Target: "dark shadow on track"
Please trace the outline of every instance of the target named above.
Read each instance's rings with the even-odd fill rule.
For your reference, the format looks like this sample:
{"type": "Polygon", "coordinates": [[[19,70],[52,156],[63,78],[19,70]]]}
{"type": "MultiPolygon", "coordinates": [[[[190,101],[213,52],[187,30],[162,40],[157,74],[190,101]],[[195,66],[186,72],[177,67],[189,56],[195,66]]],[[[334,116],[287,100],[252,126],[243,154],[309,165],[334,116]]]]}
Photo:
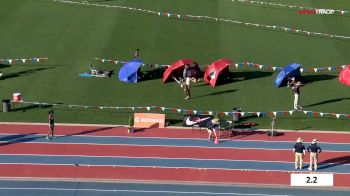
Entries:
{"type": "Polygon", "coordinates": [[[343,157],[338,157],[330,159],[325,160],[320,163],[319,164],[318,169],[324,169],[337,166],[341,165],[348,164],[350,163],[350,156],[341,156],[343,157]]]}
{"type": "MultiPolygon", "coordinates": [[[[93,133],[102,131],[109,130],[117,127],[102,127],[100,128],[92,129],[90,130],[82,131],[78,133],[74,133],[62,136],[60,137],[65,137],[77,135],[81,135],[93,133]]],[[[119,127],[123,127],[121,126],[116,126],[119,127]]]]}
{"type": "Polygon", "coordinates": [[[39,133],[31,133],[29,134],[23,134],[11,135],[0,138],[0,142],[4,142],[2,143],[0,143],[0,147],[3,146],[12,144],[19,143],[29,142],[35,140],[39,138],[43,138],[46,136],[33,136],[39,133]]]}

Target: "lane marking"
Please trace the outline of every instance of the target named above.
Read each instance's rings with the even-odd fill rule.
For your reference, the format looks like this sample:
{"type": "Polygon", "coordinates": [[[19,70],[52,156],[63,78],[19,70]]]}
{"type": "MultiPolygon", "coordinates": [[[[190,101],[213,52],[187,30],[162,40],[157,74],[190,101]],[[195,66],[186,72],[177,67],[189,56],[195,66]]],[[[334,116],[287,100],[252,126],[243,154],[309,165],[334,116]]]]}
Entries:
{"type": "MultiPolygon", "coordinates": [[[[72,136],[75,137],[82,137],[101,138],[115,138],[140,139],[155,139],[174,140],[194,140],[207,141],[207,139],[205,138],[177,138],[161,137],[141,136],[111,136],[91,135],[86,135],[75,134],[71,135],[54,135],[58,138],[63,138],[72,136]]],[[[241,140],[233,138],[231,139],[220,139],[220,141],[231,141],[236,142],[234,141],[241,142],[254,142],[273,143],[290,143],[294,144],[295,143],[294,139],[293,141],[279,140],[280,141],[261,140],[241,140]]],[[[15,134],[4,133],[0,133],[0,135],[1,135],[9,136],[14,135],[35,136],[33,135],[41,136],[45,136],[48,134],[21,134],[13,133],[15,134]]],[[[350,143],[329,142],[321,142],[322,144],[339,145],[337,144],[344,145],[350,145],[350,143]]],[[[304,142],[304,144],[308,144],[312,142],[304,142]]]]}
{"type": "MultiPolygon", "coordinates": [[[[178,166],[180,167],[162,166],[147,166],[119,165],[99,165],[79,164],[53,164],[33,163],[0,163],[0,165],[27,165],[32,166],[30,165],[47,166],[71,166],[82,167],[80,166],[87,167],[110,167],[117,168],[115,167],[124,168],[135,168],[166,169],[183,169],[204,170],[219,170],[228,171],[255,172],[253,171],[260,172],[268,172],[297,173],[310,173],[310,171],[306,170],[276,170],[250,169],[245,169],[225,168],[214,168],[216,167],[211,168],[207,168],[189,167],[184,167],[178,166]]],[[[327,171],[322,171],[318,170],[317,173],[321,173],[330,174],[330,173],[335,174],[341,174],[346,175],[350,174],[350,173],[343,173],[327,171]]]]}
{"type": "Polygon", "coordinates": [[[123,190],[103,189],[81,189],[57,188],[23,188],[19,187],[14,188],[8,187],[0,187],[0,190],[36,190],[57,191],[83,191],[104,192],[123,192],[144,193],[160,193],[181,194],[195,194],[216,195],[231,195],[252,196],[290,196],[288,195],[281,195],[261,194],[251,194],[247,193],[227,192],[203,192],[175,191],[167,191],[147,190],[139,190],[127,189],[123,190]]]}
{"type": "MultiPolygon", "coordinates": [[[[72,143],[66,142],[68,143],[49,141],[47,142],[22,142],[20,143],[33,144],[46,144],[65,145],[91,145],[110,146],[108,145],[117,146],[137,146],[144,147],[142,146],[153,147],[164,147],[183,148],[181,147],[188,148],[194,148],[213,149],[241,149],[260,150],[265,150],[278,151],[280,150],[291,151],[292,148],[283,148],[279,149],[265,148],[260,148],[240,147],[222,147],[214,146],[216,147],[206,146],[190,146],[182,145],[184,146],[178,145],[179,146],[172,145],[174,146],[168,145],[157,145],[153,144],[149,145],[137,144],[121,143],[115,144],[95,143],[88,143],[80,142],[72,143]]],[[[344,152],[349,153],[349,151],[335,150],[321,150],[324,152],[344,152]]],[[[3,143],[13,144],[17,142],[4,142],[0,141],[0,144],[3,143]]]]}

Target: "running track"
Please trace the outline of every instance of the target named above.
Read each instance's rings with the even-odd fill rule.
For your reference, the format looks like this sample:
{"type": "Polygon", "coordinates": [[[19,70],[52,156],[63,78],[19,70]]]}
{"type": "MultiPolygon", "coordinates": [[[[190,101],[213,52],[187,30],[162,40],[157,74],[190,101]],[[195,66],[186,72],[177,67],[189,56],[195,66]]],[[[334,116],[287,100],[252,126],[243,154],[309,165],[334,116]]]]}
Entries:
{"type": "Polygon", "coordinates": [[[274,187],[238,186],[228,185],[198,184],[166,184],[168,183],[158,184],[154,182],[150,183],[138,183],[116,182],[98,182],[76,181],[48,181],[4,180],[0,180],[0,195],[13,196],[35,195],[36,196],[88,196],[131,196],[135,195],[140,196],[179,196],[210,195],[233,196],[317,196],[327,196],[331,195],[342,196],[347,196],[350,194],[350,190],[320,189],[313,189],[309,190],[302,188],[274,187]]]}
{"type": "Polygon", "coordinates": [[[205,131],[182,129],[146,129],[129,135],[124,127],[78,126],[58,126],[56,130],[58,135],[54,140],[46,141],[47,125],[12,125],[0,124],[0,177],[7,178],[17,177],[22,178],[30,177],[35,178],[113,180],[119,179],[153,181],[161,181],[227,183],[267,184],[276,185],[290,185],[290,173],[307,172],[308,161],[306,156],[304,170],[294,170],[293,156],[291,149],[297,137],[303,137],[306,145],[314,138],[320,139],[323,151],[320,157],[319,173],[334,173],[334,186],[339,187],[350,187],[350,134],[309,132],[285,132],[283,136],[273,137],[267,137],[265,133],[257,131],[251,132],[240,131],[230,138],[222,138],[219,145],[207,140],[205,131]]]}

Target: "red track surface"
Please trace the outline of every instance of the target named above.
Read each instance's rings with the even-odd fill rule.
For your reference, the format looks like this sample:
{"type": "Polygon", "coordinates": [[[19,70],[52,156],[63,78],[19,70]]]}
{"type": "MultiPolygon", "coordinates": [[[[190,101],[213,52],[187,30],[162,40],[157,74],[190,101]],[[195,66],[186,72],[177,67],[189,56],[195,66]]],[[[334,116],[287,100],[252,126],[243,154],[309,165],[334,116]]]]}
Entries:
{"type": "MultiPolygon", "coordinates": [[[[98,145],[76,144],[51,144],[43,143],[39,144],[21,143],[16,144],[0,145],[0,154],[44,154],[67,155],[105,156],[116,156],[139,157],[153,157],[176,158],[214,159],[243,160],[279,161],[292,162],[294,161],[294,157],[290,150],[271,150],[249,149],[227,149],[207,148],[185,147],[164,147],[160,146],[156,147],[146,146],[111,145],[98,145]]],[[[350,156],[350,152],[323,152],[320,157],[320,162],[331,159],[335,159],[338,157],[350,156]]]]}
{"type": "MultiPolygon", "coordinates": [[[[141,180],[172,181],[181,181],[221,183],[237,183],[260,184],[283,185],[290,185],[290,173],[286,172],[247,171],[235,170],[200,169],[168,168],[155,168],[145,167],[141,168],[133,167],[111,167],[101,166],[97,167],[77,166],[69,166],[29,165],[0,165],[1,176],[6,177],[29,177],[45,178],[94,179],[103,179],[108,180],[112,179],[141,180]]],[[[334,176],[334,186],[339,187],[350,187],[350,175],[336,174],[334,176]]]]}
{"type": "MultiPolygon", "coordinates": [[[[192,131],[189,129],[174,129],[168,128],[160,129],[156,128],[146,129],[140,131],[132,134],[127,134],[127,128],[123,127],[103,127],[81,126],[57,126],[55,133],[61,135],[86,135],[109,136],[125,136],[148,137],[158,137],[181,138],[207,138],[207,135],[205,129],[192,131]]],[[[267,137],[265,132],[257,131],[253,132],[249,131],[250,132],[239,131],[236,136],[234,136],[230,139],[249,140],[280,141],[295,141],[299,137],[303,137],[305,142],[309,142],[316,138],[322,142],[343,143],[348,143],[350,140],[350,134],[346,133],[324,133],[316,132],[318,133],[308,132],[284,132],[284,135],[276,137],[267,137]]],[[[47,134],[48,126],[42,125],[14,125],[0,124],[0,133],[21,134],[31,134],[35,133],[42,134],[47,134]]]]}
{"type": "MultiPolygon", "coordinates": [[[[20,164],[16,165],[0,164],[0,177],[27,177],[50,178],[89,179],[103,180],[112,179],[143,180],[188,181],[222,183],[282,184],[287,186],[290,182],[290,173],[286,172],[249,171],[233,170],[174,168],[130,167],[90,166],[36,165],[30,165],[20,164]]],[[[188,147],[164,147],[116,145],[76,144],[31,143],[0,143],[0,154],[44,154],[67,155],[108,156],[151,157],[182,158],[213,159],[248,160],[275,161],[282,161],[293,162],[293,156],[290,151],[280,150],[208,148],[188,147]]],[[[151,137],[184,138],[207,138],[206,130],[198,131],[194,131],[182,129],[147,129],[129,135],[125,127],[103,127],[81,126],[57,126],[56,133],[60,135],[110,136],[151,137]]],[[[303,137],[305,142],[309,142],[314,138],[318,138],[321,142],[340,143],[349,143],[350,139],[350,134],[335,133],[291,132],[285,132],[284,135],[276,137],[267,137],[265,132],[239,132],[230,139],[249,140],[276,141],[294,141],[299,137],[303,137]]],[[[9,134],[46,134],[48,127],[43,125],[0,125],[0,133],[9,134]]],[[[334,185],[340,187],[350,187],[350,174],[334,174],[334,185]]],[[[350,156],[350,152],[323,152],[320,157],[321,161],[350,156]]]]}

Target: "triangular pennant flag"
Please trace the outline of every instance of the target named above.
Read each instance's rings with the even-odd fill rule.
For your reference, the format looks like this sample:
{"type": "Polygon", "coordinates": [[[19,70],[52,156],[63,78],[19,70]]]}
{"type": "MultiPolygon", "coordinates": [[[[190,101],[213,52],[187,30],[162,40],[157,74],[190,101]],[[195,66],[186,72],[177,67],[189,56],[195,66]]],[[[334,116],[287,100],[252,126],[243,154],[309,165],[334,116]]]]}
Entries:
{"type": "Polygon", "coordinates": [[[148,111],[150,111],[150,107],[146,107],[148,111]]]}
{"type": "Polygon", "coordinates": [[[120,61],[115,61],[113,62],[117,65],[119,62],[120,61]]]}
{"type": "Polygon", "coordinates": [[[246,112],[240,112],[241,116],[244,117],[245,113],[246,112]]]}
{"type": "Polygon", "coordinates": [[[289,111],[289,114],[292,115],[293,114],[293,110],[289,111]]]}
{"type": "Polygon", "coordinates": [[[26,61],[26,59],[22,59],[22,62],[25,63],[26,61]]]}
{"type": "Polygon", "coordinates": [[[211,111],[208,112],[210,116],[211,115],[214,113],[211,111]]]}
{"type": "Polygon", "coordinates": [[[313,112],[309,111],[308,110],[307,114],[310,118],[311,117],[313,116],[313,112]]]}
{"type": "Polygon", "coordinates": [[[197,114],[197,111],[195,110],[192,111],[194,112],[192,113],[197,114]]]}
{"type": "Polygon", "coordinates": [[[181,113],[181,109],[177,109],[178,113],[181,113]]]}
{"type": "Polygon", "coordinates": [[[105,61],[105,59],[101,59],[101,62],[104,63],[105,61]]]}
{"type": "Polygon", "coordinates": [[[309,112],[307,111],[303,111],[305,115],[309,112]]]}
{"type": "Polygon", "coordinates": [[[262,69],[263,67],[263,65],[259,65],[259,68],[262,69]]]}
{"type": "Polygon", "coordinates": [[[12,59],[8,59],[9,64],[13,63],[12,62],[12,59]]]}
{"type": "Polygon", "coordinates": [[[40,60],[39,59],[38,57],[36,60],[36,61],[38,64],[40,60]]]}
{"type": "Polygon", "coordinates": [[[260,116],[260,112],[258,112],[256,113],[259,118],[260,116]]]}
{"type": "Polygon", "coordinates": [[[328,67],[328,70],[331,71],[332,69],[332,67],[328,67]]]}
{"type": "Polygon", "coordinates": [[[274,72],[277,68],[278,67],[272,67],[272,68],[274,72]]]}
{"type": "Polygon", "coordinates": [[[224,112],[225,115],[228,116],[228,112],[224,112]]]}
{"type": "Polygon", "coordinates": [[[340,114],[335,114],[337,118],[338,120],[340,116],[340,114]]]}
{"type": "Polygon", "coordinates": [[[130,108],[134,111],[136,109],[133,107],[130,108]]]}
{"type": "Polygon", "coordinates": [[[274,116],[277,116],[277,112],[273,112],[274,116]]]}
{"type": "Polygon", "coordinates": [[[235,65],[236,69],[238,66],[237,62],[235,65]]]}
{"type": "Polygon", "coordinates": [[[317,68],[314,68],[314,69],[315,74],[318,70],[317,68]]]}
{"type": "Polygon", "coordinates": [[[161,107],[161,110],[164,111],[165,109],[165,107],[161,107]]]}
{"type": "Polygon", "coordinates": [[[100,108],[99,106],[99,109],[103,109],[105,108],[101,106],[100,108]]]}
{"type": "Polygon", "coordinates": [[[302,68],[300,68],[301,73],[303,73],[304,69],[302,68]]]}
{"type": "Polygon", "coordinates": [[[320,112],[320,116],[323,117],[324,113],[320,112]]]}

